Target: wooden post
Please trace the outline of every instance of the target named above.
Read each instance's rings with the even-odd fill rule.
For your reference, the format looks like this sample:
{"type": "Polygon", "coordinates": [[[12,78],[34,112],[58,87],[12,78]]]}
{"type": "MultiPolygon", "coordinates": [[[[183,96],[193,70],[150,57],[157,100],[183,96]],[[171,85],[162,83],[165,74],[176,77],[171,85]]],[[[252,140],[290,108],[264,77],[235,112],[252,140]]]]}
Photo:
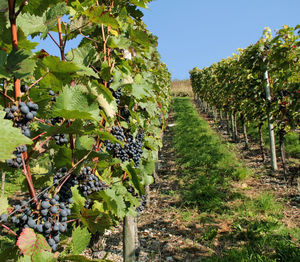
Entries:
{"type": "MultiPolygon", "coordinates": [[[[272,121],[272,117],[271,117],[269,112],[267,116],[268,120],[268,125],[269,137],[271,156],[271,162],[272,170],[275,171],[278,169],[277,162],[276,152],[275,141],[274,129],[272,121]]],[[[268,71],[266,70],[264,71],[265,87],[266,98],[269,104],[270,102],[271,104],[271,94],[269,80],[268,71]]]]}
{"type": "Polygon", "coordinates": [[[136,253],[136,228],[137,230],[136,224],[136,220],[134,217],[130,216],[126,216],[123,221],[123,261],[126,262],[135,262],[136,260],[135,251],[136,253]]]}

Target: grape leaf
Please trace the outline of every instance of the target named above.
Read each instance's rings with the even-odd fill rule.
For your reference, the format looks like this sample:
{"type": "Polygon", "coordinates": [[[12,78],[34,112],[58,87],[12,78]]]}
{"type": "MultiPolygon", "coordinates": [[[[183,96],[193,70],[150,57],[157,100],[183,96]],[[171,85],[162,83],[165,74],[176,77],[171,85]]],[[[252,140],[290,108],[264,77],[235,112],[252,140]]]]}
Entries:
{"type": "Polygon", "coordinates": [[[70,148],[62,147],[56,152],[54,159],[55,165],[57,168],[66,167],[70,167],[70,166],[72,162],[72,152],[70,148]]]}
{"type": "Polygon", "coordinates": [[[129,0],[129,2],[135,5],[143,8],[147,8],[147,7],[146,3],[150,1],[138,0],[129,0]]]}
{"type": "Polygon", "coordinates": [[[24,33],[26,36],[31,35],[35,35],[39,33],[47,31],[47,27],[45,24],[45,16],[38,16],[27,13],[22,13],[18,16],[17,20],[18,24],[22,29],[24,33]]]}
{"type": "Polygon", "coordinates": [[[1,196],[0,199],[0,214],[7,213],[7,208],[9,207],[7,198],[5,196],[1,196]]]}
{"type": "Polygon", "coordinates": [[[117,107],[114,101],[114,99],[110,90],[103,85],[98,83],[97,81],[91,81],[87,87],[86,85],[87,92],[88,92],[93,95],[96,96],[96,99],[100,107],[103,108],[103,109],[108,117],[114,117],[116,113],[117,109],[117,107]]]}
{"type": "Polygon", "coordinates": [[[23,12],[28,12],[31,14],[40,15],[44,13],[49,7],[54,6],[58,3],[62,2],[60,1],[62,0],[42,0],[44,1],[36,0],[31,0],[26,2],[29,3],[24,7],[23,12]]]}
{"type": "Polygon", "coordinates": [[[57,262],[57,260],[54,256],[54,254],[48,251],[43,250],[39,250],[39,251],[33,254],[32,256],[32,260],[29,261],[38,262],[57,262]]]}
{"type": "Polygon", "coordinates": [[[77,139],[76,140],[76,146],[75,144],[76,149],[81,150],[91,150],[94,144],[95,144],[95,140],[91,137],[87,136],[82,136],[77,139]]]}
{"type": "Polygon", "coordinates": [[[132,40],[133,41],[134,41],[146,47],[150,46],[151,43],[150,42],[148,36],[144,31],[136,29],[135,30],[131,29],[130,32],[130,36],[132,40]]]}
{"type": "Polygon", "coordinates": [[[96,78],[99,78],[98,74],[94,72],[95,71],[91,68],[89,66],[93,58],[94,60],[96,55],[95,50],[90,48],[89,46],[82,46],[77,48],[76,48],[67,53],[66,57],[67,55],[68,60],[70,60],[80,68],[77,73],[79,75],[83,75],[92,76],[96,78]]]}
{"type": "Polygon", "coordinates": [[[82,228],[79,226],[72,231],[72,240],[71,242],[73,254],[78,255],[82,253],[86,248],[90,241],[91,237],[91,235],[87,229],[88,228],[82,228]]]}
{"type": "Polygon", "coordinates": [[[56,102],[53,107],[53,115],[61,117],[68,119],[88,119],[93,120],[100,121],[99,110],[97,103],[89,103],[87,95],[82,92],[81,86],[77,86],[71,87],[65,86],[60,94],[57,98],[56,102]]]}
{"type": "Polygon", "coordinates": [[[7,58],[6,69],[9,73],[13,74],[16,78],[22,78],[30,75],[34,71],[35,65],[35,61],[31,58],[32,52],[26,50],[18,49],[20,50],[13,49],[10,53],[7,58]]]}
{"type": "Polygon", "coordinates": [[[126,215],[125,210],[126,210],[126,206],[124,202],[123,196],[121,195],[116,194],[116,188],[114,187],[105,190],[100,192],[101,197],[103,198],[107,206],[108,210],[112,211],[114,214],[120,218],[122,218],[126,215]]]}
{"type": "Polygon", "coordinates": [[[24,228],[18,239],[16,244],[19,248],[24,256],[29,255],[27,256],[32,256],[33,254],[38,253],[42,250],[47,251],[51,251],[50,247],[43,236],[38,234],[35,234],[34,230],[30,228],[24,228]]]}
{"type": "Polygon", "coordinates": [[[19,262],[32,262],[31,257],[32,256],[25,256],[20,258],[16,261],[19,262]]]}
{"type": "Polygon", "coordinates": [[[20,146],[26,144],[30,145],[32,143],[31,139],[28,138],[23,135],[19,129],[12,126],[12,122],[9,120],[3,119],[5,115],[5,112],[1,111],[0,112],[0,134],[1,132],[0,141],[0,161],[4,161],[8,159],[11,159],[15,157],[12,153],[17,148],[15,147],[20,146]]]}
{"type": "Polygon", "coordinates": [[[112,27],[112,28],[117,29],[119,28],[119,24],[117,20],[113,17],[109,15],[111,14],[107,11],[105,11],[105,7],[104,5],[102,6],[98,6],[88,9],[90,10],[85,11],[85,15],[89,18],[90,21],[99,24],[101,24],[112,27]]]}
{"type": "Polygon", "coordinates": [[[83,262],[112,262],[114,261],[103,259],[90,259],[83,255],[69,255],[65,256],[59,259],[62,261],[66,261],[83,262]]]}
{"type": "Polygon", "coordinates": [[[4,50],[0,50],[0,77],[3,78],[9,78],[9,74],[6,69],[5,66],[5,65],[7,61],[7,54],[4,50]]]}

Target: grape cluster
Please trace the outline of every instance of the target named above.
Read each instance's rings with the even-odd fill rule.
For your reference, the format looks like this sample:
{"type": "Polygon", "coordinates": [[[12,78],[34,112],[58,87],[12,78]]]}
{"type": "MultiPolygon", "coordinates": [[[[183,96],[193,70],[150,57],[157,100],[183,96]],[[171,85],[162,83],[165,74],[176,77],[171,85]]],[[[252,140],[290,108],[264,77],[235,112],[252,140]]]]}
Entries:
{"type": "Polygon", "coordinates": [[[113,91],[113,95],[116,100],[116,102],[119,106],[120,102],[120,98],[121,98],[123,94],[121,90],[121,88],[120,88],[115,91],[113,91]]]}
{"type": "Polygon", "coordinates": [[[49,90],[48,94],[51,96],[52,96],[51,101],[55,102],[56,100],[55,94],[53,90],[49,90]]]}
{"type": "Polygon", "coordinates": [[[25,85],[21,85],[20,89],[21,91],[21,92],[25,93],[29,90],[27,86],[25,85]]]}
{"type": "Polygon", "coordinates": [[[51,118],[50,120],[52,125],[56,125],[54,124],[59,123],[64,119],[60,117],[54,117],[56,118],[51,118]]]}
{"type": "Polygon", "coordinates": [[[98,192],[107,188],[107,186],[105,183],[101,182],[97,176],[93,174],[91,169],[89,166],[84,168],[83,169],[78,177],[79,185],[79,190],[83,196],[87,198],[85,205],[85,208],[90,208],[92,203],[91,199],[88,198],[89,195],[95,192],[98,192]]]}
{"type": "MultiPolygon", "coordinates": [[[[53,185],[60,184],[63,180],[64,182],[60,190],[57,194],[53,193],[51,197],[47,191],[38,197],[40,208],[41,209],[37,210],[35,204],[29,204],[25,201],[22,201],[20,205],[14,205],[14,214],[10,217],[10,222],[18,229],[16,234],[20,234],[24,228],[33,228],[37,233],[41,233],[47,240],[53,251],[56,251],[60,238],[61,234],[67,231],[67,222],[68,218],[71,214],[70,204],[73,204],[71,187],[78,183],[77,179],[71,174],[65,182],[63,178],[67,175],[67,168],[61,168],[54,176],[53,185]]],[[[8,215],[2,214],[0,218],[2,222],[8,222],[8,215]]]]}
{"type": "Polygon", "coordinates": [[[125,130],[121,127],[113,127],[111,131],[111,134],[117,139],[123,142],[127,141],[126,142],[123,148],[119,143],[114,144],[107,140],[103,142],[105,146],[108,151],[112,152],[113,156],[120,159],[122,162],[129,161],[131,158],[134,162],[136,167],[138,167],[140,163],[142,154],[142,148],[143,144],[144,134],[145,133],[141,132],[137,135],[135,140],[131,135],[128,135],[128,136],[127,140],[124,131],[125,130]]]}
{"type": "Polygon", "coordinates": [[[126,107],[122,107],[120,110],[120,114],[122,118],[128,121],[130,116],[131,116],[130,113],[129,109],[126,107]]]}
{"type": "Polygon", "coordinates": [[[141,213],[144,209],[146,205],[146,201],[147,197],[146,195],[142,195],[141,198],[140,204],[136,209],[137,213],[141,213]]]}
{"type": "Polygon", "coordinates": [[[68,140],[66,134],[56,134],[54,137],[54,138],[56,142],[56,144],[61,146],[68,143],[68,140]]]}
{"type": "MultiPolygon", "coordinates": [[[[146,195],[142,195],[141,198],[140,205],[136,208],[136,212],[139,213],[141,213],[144,209],[146,205],[146,201],[147,197],[146,195]]],[[[136,193],[135,192],[134,188],[132,186],[128,186],[127,189],[128,192],[133,196],[137,198],[138,198],[138,194],[136,193]]]]}
{"type": "Polygon", "coordinates": [[[31,134],[29,127],[29,123],[37,114],[38,109],[38,105],[31,102],[26,103],[24,102],[20,102],[18,107],[14,105],[10,108],[8,107],[3,110],[6,112],[5,119],[14,120],[15,122],[15,126],[21,129],[23,135],[24,135],[30,138],[31,134]]]}
{"type": "Polygon", "coordinates": [[[17,157],[13,159],[10,159],[6,160],[7,167],[8,166],[14,168],[21,168],[23,166],[22,159],[22,153],[26,152],[27,151],[27,147],[24,145],[25,146],[20,146],[16,148],[16,150],[12,153],[17,157]]]}

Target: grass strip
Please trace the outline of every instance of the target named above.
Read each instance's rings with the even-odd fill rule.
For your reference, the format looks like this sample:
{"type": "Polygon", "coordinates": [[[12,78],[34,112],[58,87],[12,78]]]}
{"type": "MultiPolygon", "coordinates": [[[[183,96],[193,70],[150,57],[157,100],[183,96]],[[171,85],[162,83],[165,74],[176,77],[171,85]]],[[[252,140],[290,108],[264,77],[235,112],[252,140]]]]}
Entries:
{"type": "Polygon", "coordinates": [[[278,201],[272,192],[265,190],[258,193],[250,188],[244,188],[235,185],[247,182],[247,177],[253,175],[237,159],[235,155],[230,149],[199,115],[189,98],[175,98],[173,102],[173,109],[175,113],[175,125],[173,131],[173,143],[176,154],[176,161],[179,168],[177,182],[179,190],[172,193],[175,197],[180,198],[182,205],[176,209],[187,227],[194,227],[188,223],[198,223],[197,231],[193,232],[193,241],[210,248],[216,252],[210,257],[203,257],[198,261],[299,261],[300,255],[299,240],[300,230],[291,225],[287,227],[284,222],[284,204],[278,201]]]}

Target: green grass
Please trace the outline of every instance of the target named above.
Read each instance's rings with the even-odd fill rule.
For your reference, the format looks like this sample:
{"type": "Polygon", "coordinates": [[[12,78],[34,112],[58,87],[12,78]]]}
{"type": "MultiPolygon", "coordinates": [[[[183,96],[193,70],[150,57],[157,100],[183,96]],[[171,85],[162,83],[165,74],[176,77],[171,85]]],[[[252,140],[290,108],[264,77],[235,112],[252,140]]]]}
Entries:
{"type": "Polygon", "coordinates": [[[177,162],[181,167],[184,177],[186,187],[182,192],[182,200],[191,205],[198,205],[202,211],[216,211],[223,212],[226,207],[223,199],[231,199],[239,197],[239,195],[230,191],[230,182],[234,180],[237,181],[248,176],[250,172],[245,169],[236,159],[235,155],[229,149],[211,129],[205,120],[200,119],[189,99],[183,98],[175,98],[173,106],[175,111],[176,125],[174,128],[174,146],[178,154],[177,162]]]}
{"type": "Polygon", "coordinates": [[[216,251],[216,254],[209,257],[203,257],[200,261],[250,261],[293,261],[300,261],[300,250],[299,246],[300,234],[300,229],[290,228],[284,225],[283,220],[284,203],[278,202],[272,192],[263,191],[258,194],[249,187],[245,190],[238,187],[234,188],[233,184],[254,175],[240,163],[230,147],[221,141],[219,137],[209,126],[206,121],[202,120],[193,106],[189,98],[175,98],[173,102],[173,109],[175,113],[175,125],[173,129],[173,144],[176,154],[176,161],[179,167],[180,176],[176,178],[176,182],[179,186],[179,190],[170,192],[171,195],[181,200],[177,211],[181,216],[183,223],[198,223],[201,227],[198,234],[193,235],[193,240],[216,251]],[[228,226],[228,230],[219,231],[224,223],[228,226]],[[215,247],[216,240],[220,245],[215,247]]]}

